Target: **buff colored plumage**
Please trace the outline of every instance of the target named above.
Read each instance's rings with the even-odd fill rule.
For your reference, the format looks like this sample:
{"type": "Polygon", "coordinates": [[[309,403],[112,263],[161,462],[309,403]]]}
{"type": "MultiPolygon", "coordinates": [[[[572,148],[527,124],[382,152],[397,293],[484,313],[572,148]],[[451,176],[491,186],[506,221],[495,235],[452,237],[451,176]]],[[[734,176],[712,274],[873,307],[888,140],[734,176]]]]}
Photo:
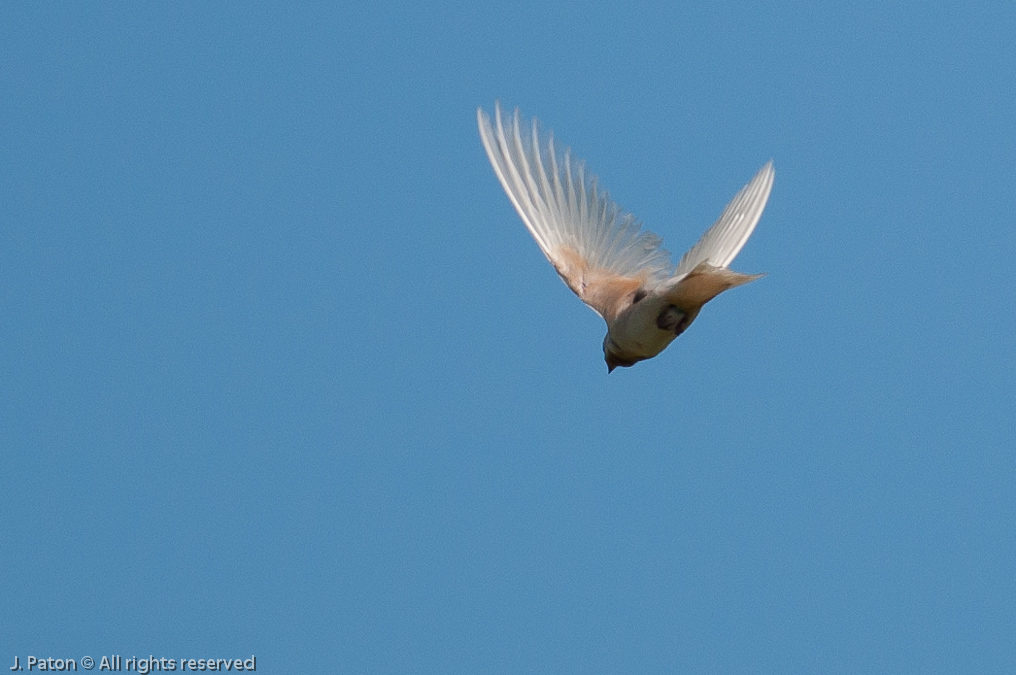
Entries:
{"type": "Polygon", "coordinates": [[[769,197],[774,177],[772,162],[768,162],[734,198],[716,222],[674,267],[658,236],[642,229],[640,223],[631,215],[621,210],[585,171],[584,162],[572,160],[569,149],[562,152],[551,136],[542,139],[535,119],[523,125],[518,110],[506,120],[497,104],[493,122],[482,109],[477,109],[479,131],[490,162],[505,191],[540,248],[568,286],[606,321],[608,330],[602,346],[608,371],[656,356],[692,323],[702,306],[721,292],[759,278],[727,269],[753,232],[769,197]]]}

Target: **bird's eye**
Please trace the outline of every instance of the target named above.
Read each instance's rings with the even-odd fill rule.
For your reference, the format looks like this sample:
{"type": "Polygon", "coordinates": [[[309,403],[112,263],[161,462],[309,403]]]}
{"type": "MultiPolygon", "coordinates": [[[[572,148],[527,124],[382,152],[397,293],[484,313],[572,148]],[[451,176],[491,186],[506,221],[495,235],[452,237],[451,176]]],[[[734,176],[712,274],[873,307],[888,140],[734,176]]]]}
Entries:
{"type": "Polygon", "coordinates": [[[642,289],[638,289],[633,296],[632,305],[636,304],[646,297],[647,291],[642,289]]]}

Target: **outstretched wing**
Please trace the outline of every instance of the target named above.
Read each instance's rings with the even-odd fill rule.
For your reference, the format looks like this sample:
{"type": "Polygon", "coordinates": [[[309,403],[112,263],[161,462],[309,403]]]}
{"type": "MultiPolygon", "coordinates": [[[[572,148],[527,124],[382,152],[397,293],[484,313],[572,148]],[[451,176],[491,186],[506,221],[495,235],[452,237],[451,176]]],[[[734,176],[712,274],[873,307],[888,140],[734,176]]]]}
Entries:
{"type": "Polygon", "coordinates": [[[479,131],[489,159],[502,185],[523,221],[547,258],[570,288],[605,319],[609,320],[630,303],[628,296],[643,286],[656,284],[670,277],[672,269],[668,253],[661,246],[662,240],[652,232],[640,231],[641,223],[610,200],[607,192],[599,188],[595,177],[586,175],[583,162],[571,160],[570,150],[561,151],[551,135],[541,141],[536,119],[523,126],[517,108],[511,118],[504,120],[498,103],[493,122],[481,108],[477,110],[479,131]]]}
{"type": "Polygon", "coordinates": [[[764,209],[773,185],[774,173],[772,161],[768,161],[752,179],[733,199],[716,222],[680,260],[674,274],[675,279],[684,277],[702,263],[721,268],[727,267],[738,254],[752,233],[764,209]]]}

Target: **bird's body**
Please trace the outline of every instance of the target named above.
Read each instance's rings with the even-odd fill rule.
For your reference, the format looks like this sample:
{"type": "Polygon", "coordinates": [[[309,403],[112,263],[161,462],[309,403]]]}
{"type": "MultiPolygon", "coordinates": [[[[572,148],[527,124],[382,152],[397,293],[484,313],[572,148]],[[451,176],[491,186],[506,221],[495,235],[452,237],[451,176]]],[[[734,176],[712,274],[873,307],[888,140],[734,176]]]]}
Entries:
{"type": "Polygon", "coordinates": [[[648,294],[638,302],[631,305],[608,324],[608,331],[604,339],[604,352],[612,354],[620,366],[654,357],[666,348],[686,326],[679,325],[685,319],[684,314],[670,309],[674,307],[661,296],[654,292],[648,294]]]}
{"type": "Polygon", "coordinates": [[[610,371],[619,366],[626,367],[659,354],[694,321],[703,305],[721,292],[762,276],[740,274],[727,268],[749,237],[763,211],[773,183],[772,162],[767,163],[730,203],[720,218],[673,268],[658,236],[640,229],[640,223],[613,203],[598,187],[595,178],[586,179],[582,162],[572,162],[569,150],[561,154],[552,137],[542,142],[534,119],[529,133],[521,126],[518,110],[506,128],[497,105],[494,124],[480,108],[477,112],[481,137],[495,173],[528,229],[564,281],[579,297],[606,320],[608,331],[603,343],[604,357],[610,371]]]}
{"type": "Polygon", "coordinates": [[[617,366],[630,366],[637,362],[656,356],[691,325],[703,305],[722,291],[758,278],[761,275],[744,275],[703,263],[671,287],[649,291],[635,303],[641,292],[632,297],[632,302],[615,317],[607,320],[608,332],[604,339],[604,355],[610,370],[617,366]]]}

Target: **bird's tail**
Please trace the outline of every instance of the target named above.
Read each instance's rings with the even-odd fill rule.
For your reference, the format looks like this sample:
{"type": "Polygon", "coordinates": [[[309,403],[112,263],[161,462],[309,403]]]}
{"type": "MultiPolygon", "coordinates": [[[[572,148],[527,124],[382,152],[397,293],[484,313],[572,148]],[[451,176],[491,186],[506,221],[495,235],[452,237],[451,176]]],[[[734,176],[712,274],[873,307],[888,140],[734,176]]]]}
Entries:
{"type": "Polygon", "coordinates": [[[724,267],[717,267],[705,262],[698,265],[663,295],[667,301],[686,312],[696,311],[709,301],[724,291],[761,278],[764,274],[749,275],[736,272],[724,267]]]}

